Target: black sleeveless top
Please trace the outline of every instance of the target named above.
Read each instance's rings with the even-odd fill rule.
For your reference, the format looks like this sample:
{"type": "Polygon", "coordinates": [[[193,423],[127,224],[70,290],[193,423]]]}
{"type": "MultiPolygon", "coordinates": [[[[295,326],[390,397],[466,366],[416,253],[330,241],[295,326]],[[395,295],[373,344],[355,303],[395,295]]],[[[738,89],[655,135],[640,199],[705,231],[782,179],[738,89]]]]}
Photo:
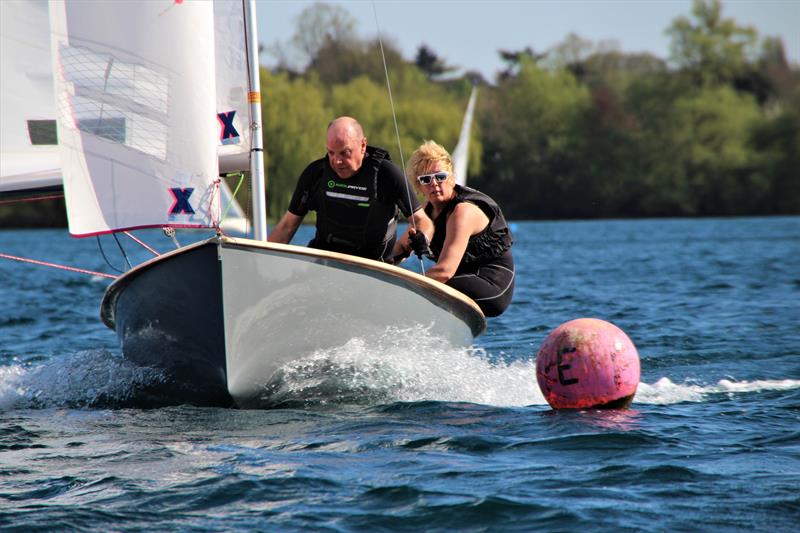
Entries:
{"type": "MultiPolygon", "coordinates": [[[[489,220],[489,224],[478,234],[471,236],[457,272],[489,263],[502,257],[511,247],[513,243],[513,237],[506,221],[497,203],[489,196],[479,191],[465,186],[455,185],[456,196],[434,220],[434,234],[430,247],[435,260],[438,260],[443,248],[446,236],[446,229],[447,219],[457,205],[462,202],[469,202],[474,204],[482,210],[489,220]]],[[[427,215],[431,216],[433,207],[429,202],[425,207],[427,215]]]]}

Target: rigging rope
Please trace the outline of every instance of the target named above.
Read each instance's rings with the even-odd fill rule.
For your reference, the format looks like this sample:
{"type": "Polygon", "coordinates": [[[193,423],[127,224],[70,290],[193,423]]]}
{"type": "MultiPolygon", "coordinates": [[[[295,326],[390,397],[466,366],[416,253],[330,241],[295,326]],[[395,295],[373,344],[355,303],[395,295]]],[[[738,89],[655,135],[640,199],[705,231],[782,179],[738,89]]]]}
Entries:
{"type": "MultiPolygon", "coordinates": [[[[382,39],[375,1],[373,0],[372,5],[377,31],[377,35],[381,53],[387,87],[392,115],[401,163],[401,167],[403,174],[406,179],[404,180],[409,207],[411,204],[411,194],[408,179],[405,175],[405,164],[397,119],[392,95],[391,86],[382,39]]],[[[415,231],[417,231],[416,225],[414,221],[413,212],[409,218],[410,224],[415,231]]],[[[420,267],[423,275],[425,275],[425,269],[422,257],[419,257],[420,267]]]]}
{"type": "Polygon", "coordinates": [[[133,267],[121,243],[120,242],[116,233],[114,233],[112,234],[116,242],[121,253],[127,264],[129,269],[133,267]]]}
{"type": "Polygon", "coordinates": [[[72,267],[26,258],[0,253],[0,258],[2,258],[24,262],[66,270],[81,273],[103,277],[117,280],[118,276],[105,273],[72,267]]]}
{"type": "MultiPolygon", "coordinates": [[[[237,194],[243,182],[244,178],[244,172],[238,172],[239,180],[235,189],[231,195],[231,200],[226,207],[221,219],[220,224],[227,216],[230,209],[234,203],[237,194]]],[[[229,174],[226,174],[226,177],[229,177],[237,175],[237,173],[233,173],[229,174]]]]}
{"type": "Polygon", "coordinates": [[[137,243],[149,251],[156,256],[162,255],[151,247],[136,237],[128,231],[123,231],[123,235],[124,234],[137,243]]]}
{"type": "MultiPolygon", "coordinates": [[[[105,253],[99,235],[96,237],[98,248],[103,258],[108,266],[113,270],[120,273],[124,273],[124,271],[112,265],[105,253]]],[[[131,264],[128,262],[129,266],[131,264]]],[[[123,253],[124,256],[124,250],[123,253]]],[[[119,241],[118,244],[119,246],[119,241]]]]}

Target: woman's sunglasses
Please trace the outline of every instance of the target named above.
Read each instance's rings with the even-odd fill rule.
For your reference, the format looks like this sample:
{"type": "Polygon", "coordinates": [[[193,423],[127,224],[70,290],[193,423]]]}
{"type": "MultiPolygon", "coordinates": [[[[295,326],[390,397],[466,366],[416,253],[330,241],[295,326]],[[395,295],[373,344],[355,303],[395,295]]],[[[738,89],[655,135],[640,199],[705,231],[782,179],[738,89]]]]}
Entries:
{"type": "Polygon", "coordinates": [[[449,175],[447,171],[436,172],[436,173],[421,175],[417,176],[418,182],[423,185],[430,185],[434,178],[439,183],[445,182],[449,175]]]}

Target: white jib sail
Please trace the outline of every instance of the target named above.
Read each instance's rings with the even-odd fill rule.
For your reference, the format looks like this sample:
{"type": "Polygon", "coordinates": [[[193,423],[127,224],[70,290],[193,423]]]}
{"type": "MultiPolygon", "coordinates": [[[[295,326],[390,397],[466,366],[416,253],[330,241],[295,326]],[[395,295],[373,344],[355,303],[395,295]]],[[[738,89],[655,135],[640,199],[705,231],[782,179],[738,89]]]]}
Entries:
{"type": "Polygon", "coordinates": [[[61,185],[61,172],[55,122],[56,118],[50,55],[50,38],[47,13],[48,7],[46,0],[23,0],[19,1],[0,1],[0,192],[57,186],[61,185]]]}
{"type": "Polygon", "coordinates": [[[219,131],[215,98],[214,12],[212,2],[178,2],[167,0],[98,2],[53,0],[50,5],[53,61],[64,186],[70,232],[75,236],[86,236],[118,230],[146,227],[211,227],[220,217],[216,144],[219,131]]]}
{"type": "MultiPolygon", "coordinates": [[[[250,126],[252,122],[247,97],[249,92],[247,54],[243,8],[242,1],[218,0],[214,2],[217,105],[219,170],[222,174],[250,170],[251,131],[250,126]]],[[[222,229],[245,234],[248,224],[242,209],[223,180],[221,184],[221,200],[225,218],[222,222],[222,229]]]]}
{"type": "Polygon", "coordinates": [[[219,138],[220,172],[229,172],[249,170],[250,130],[250,122],[248,100],[248,71],[245,36],[245,28],[241,1],[228,1],[214,1],[217,103],[219,126],[219,138]]]}

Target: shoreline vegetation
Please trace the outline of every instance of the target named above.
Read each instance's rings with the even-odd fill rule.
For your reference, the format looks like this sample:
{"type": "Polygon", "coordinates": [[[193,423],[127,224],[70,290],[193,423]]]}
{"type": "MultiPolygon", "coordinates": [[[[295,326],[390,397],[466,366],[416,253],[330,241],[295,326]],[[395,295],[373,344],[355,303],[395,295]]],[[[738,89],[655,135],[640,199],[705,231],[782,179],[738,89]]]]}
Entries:
{"type": "MultiPolygon", "coordinates": [[[[498,50],[507,67],[491,81],[470,70],[455,78],[456,69],[423,44],[409,61],[390,43],[383,42],[401,138],[402,154],[409,154],[422,140],[433,139],[452,150],[457,141],[466,104],[474,84],[479,89],[471,142],[468,183],[495,198],[511,220],[734,216],[800,214],[800,67],[788,63],[782,42],[724,16],[724,6],[717,0],[696,0],[690,14],[677,18],[665,30],[671,42],[669,59],[646,54],[625,54],[609,43],[593,43],[573,34],[548,50],[498,50]]],[[[266,49],[280,60],[273,70],[261,69],[268,212],[276,215],[285,211],[301,170],[311,161],[324,155],[323,133],[332,116],[355,115],[363,125],[370,144],[387,148],[396,164],[402,163],[386,93],[385,76],[378,42],[358,37],[355,19],[341,6],[317,4],[309,7],[314,16],[299,16],[294,39],[266,49]]],[[[66,227],[63,198],[34,202],[0,203],[0,228],[66,227]]],[[[236,200],[247,210],[249,191],[243,186],[236,200]]]]}

